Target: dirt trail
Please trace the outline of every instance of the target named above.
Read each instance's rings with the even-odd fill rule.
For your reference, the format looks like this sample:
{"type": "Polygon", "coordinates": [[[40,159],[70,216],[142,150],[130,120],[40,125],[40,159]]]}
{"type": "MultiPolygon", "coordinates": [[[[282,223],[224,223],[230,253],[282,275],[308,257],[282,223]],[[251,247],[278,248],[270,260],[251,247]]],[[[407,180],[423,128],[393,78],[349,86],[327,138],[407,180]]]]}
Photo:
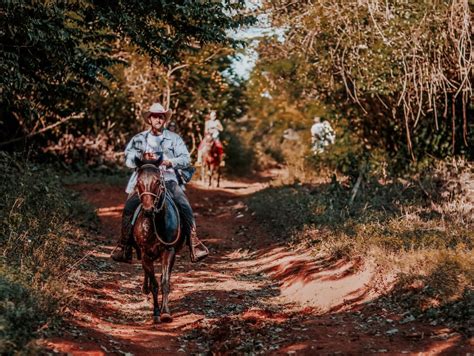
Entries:
{"type": "Polygon", "coordinates": [[[369,285],[377,277],[372,268],[361,261],[330,260],[322,256],[312,256],[304,251],[291,251],[286,247],[278,244],[264,232],[245,204],[245,198],[266,186],[263,182],[236,182],[224,181],[222,189],[209,190],[199,185],[193,185],[188,192],[197,218],[198,232],[210,249],[211,256],[203,262],[195,264],[190,263],[187,250],[183,249],[178,257],[172,277],[170,304],[174,319],[172,323],[153,325],[151,321],[151,300],[141,293],[142,271],[140,263],[136,261],[131,265],[115,263],[108,258],[119,233],[120,219],[124,198],[123,187],[103,185],[82,185],[74,187],[89,201],[96,206],[101,223],[101,231],[90,239],[90,250],[76,274],[72,278],[78,302],[71,311],[63,335],[44,341],[51,351],[76,355],[140,355],[221,352],[225,353],[342,354],[365,354],[369,353],[404,354],[426,353],[465,354],[474,347],[459,334],[445,328],[422,324],[407,319],[406,315],[391,315],[378,301],[378,296],[369,285]]]}

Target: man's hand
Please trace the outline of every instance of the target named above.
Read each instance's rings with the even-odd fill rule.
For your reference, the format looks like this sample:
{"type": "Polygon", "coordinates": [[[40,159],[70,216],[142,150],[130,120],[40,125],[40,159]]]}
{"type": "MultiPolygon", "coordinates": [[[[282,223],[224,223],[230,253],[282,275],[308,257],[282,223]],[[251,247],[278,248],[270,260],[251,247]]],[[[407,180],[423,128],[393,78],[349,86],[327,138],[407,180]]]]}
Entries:
{"type": "Polygon", "coordinates": [[[143,159],[146,160],[155,160],[157,159],[156,155],[152,152],[145,152],[143,155],[143,159]]]}
{"type": "Polygon", "coordinates": [[[172,167],[172,162],[168,160],[163,160],[161,164],[162,165],[166,167],[167,168],[172,167]]]}

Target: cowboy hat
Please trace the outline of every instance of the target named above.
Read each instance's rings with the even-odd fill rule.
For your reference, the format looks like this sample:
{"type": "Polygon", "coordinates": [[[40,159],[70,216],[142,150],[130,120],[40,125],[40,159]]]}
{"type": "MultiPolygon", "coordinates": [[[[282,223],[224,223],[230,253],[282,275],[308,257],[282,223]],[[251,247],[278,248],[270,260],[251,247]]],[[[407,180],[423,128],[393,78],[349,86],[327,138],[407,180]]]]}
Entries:
{"type": "Polygon", "coordinates": [[[172,112],[170,109],[166,110],[164,108],[160,103],[153,103],[149,109],[149,110],[143,113],[143,116],[146,121],[150,116],[152,114],[165,114],[167,119],[169,119],[171,116],[172,112]]]}

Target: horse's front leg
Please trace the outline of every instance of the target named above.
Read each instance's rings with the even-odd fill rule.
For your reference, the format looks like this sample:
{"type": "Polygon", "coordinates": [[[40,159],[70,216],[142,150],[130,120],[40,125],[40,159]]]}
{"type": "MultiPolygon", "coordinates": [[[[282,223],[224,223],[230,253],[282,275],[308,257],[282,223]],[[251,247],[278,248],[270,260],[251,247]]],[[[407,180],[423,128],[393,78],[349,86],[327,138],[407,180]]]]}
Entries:
{"type": "Polygon", "coordinates": [[[145,272],[145,281],[144,286],[146,282],[146,278],[148,278],[149,284],[147,285],[151,285],[151,290],[153,298],[153,323],[159,323],[160,319],[160,312],[158,300],[158,295],[159,287],[158,282],[155,275],[154,270],[153,260],[145,254],[142,257],[142,265],[145,272]]]}
{"type": "Polygon", "coordinates": [[[150,292],[150,287],[148,274],[145,270],[144,272],[144,279],[142,287],[142,292],[145,294],[149,294],[150,292]]]}
{"type": "Polygon", "coordinates": [[[170,278],[175,259],[175,249],[173,248],[168,249],[163,252],[161,261],[162,265],[162,274],[161,278],[162,292],[161,322],[171,322],[172,320],[171,314],[168,305],[168,300],[170,289],[170,278]]]}
{"type": "Polygon", "coordinates": [[[217,168],[217,188],[221,187],[220,186],[220,181],[221,171],[220,164],[217,168]]]}

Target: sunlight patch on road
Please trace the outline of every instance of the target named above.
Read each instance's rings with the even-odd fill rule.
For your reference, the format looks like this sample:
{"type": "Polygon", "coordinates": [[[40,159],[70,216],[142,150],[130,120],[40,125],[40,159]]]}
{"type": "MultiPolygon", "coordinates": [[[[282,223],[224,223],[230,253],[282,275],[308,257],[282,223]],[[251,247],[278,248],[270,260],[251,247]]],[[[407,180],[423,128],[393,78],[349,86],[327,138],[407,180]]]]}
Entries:
{"type": "Polygon", "coordinates": [[[99,207],[96,211],[98,216],[101,217],[110,216],[112,217],[121,216],[123,208],[124,208],[124,204],[120,204],[116,206],[115,206],[100,208],[99,207]]]}

